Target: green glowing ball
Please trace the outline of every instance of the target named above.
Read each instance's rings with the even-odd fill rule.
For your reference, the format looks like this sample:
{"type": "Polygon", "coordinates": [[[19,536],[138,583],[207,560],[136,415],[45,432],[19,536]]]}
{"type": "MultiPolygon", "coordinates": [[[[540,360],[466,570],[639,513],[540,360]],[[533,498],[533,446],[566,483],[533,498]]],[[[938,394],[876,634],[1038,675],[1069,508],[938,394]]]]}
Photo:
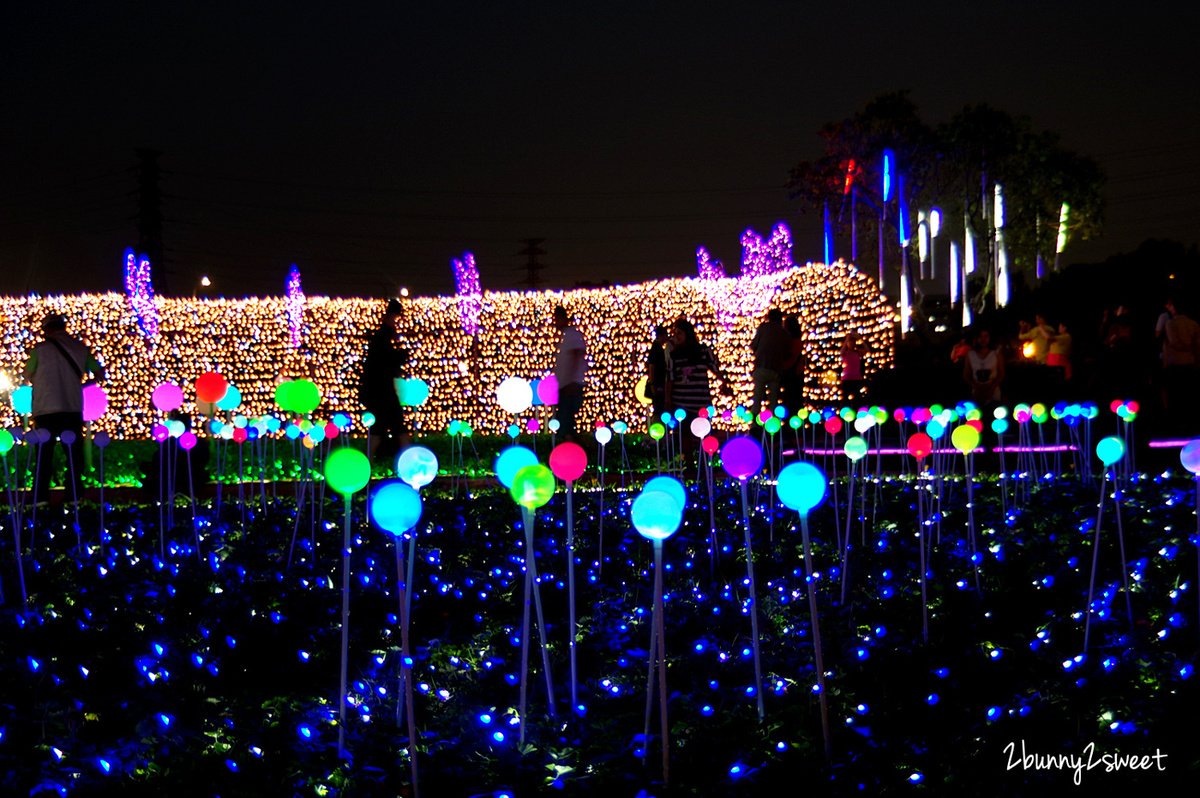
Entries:
{"type": "Polygon", "coordinates": [[[541,464],[536,464],[523,467],[515,474],[510,492],[515,502],[528,509],[533,510],[546,504],[553,495],[555,488],[555,477],[549,468],[541,464]]]}
{"type": "Polygon", "coordinates": [[[325,476],[328,483],[336,492],[345,496],[355,493],[367,485],[371,472],[369,460],[363,452],[349,447],[337,448],[325,461],[325,476]]]}
{"type": "Polygon", "coordinates": [[[14,439],[11,433],[6,429],[0,429],[0,454],[6,454],[14,445],[14,439]]]}
{"type": "Polygon", "coordinates": [[[282,410],[289,411],[292,409],[291,402],[291,393],[293,381],[284,381],[275,388],[275,402],[282,410]]]}
{"type": "Polygon", "coordinates": [[[312,413],[320,403],[321,398],[319,388],[311,380],[301,379],[293,382],[290,392],[289,399],[293,411],[302,414],[312,413]]]}
{"type": "Polygon", "coordinates": [[[665,426],[656,422],[650,425],[649,432],[653,439],[658,440],[664,437],[665,433],[665,426]]]}
{"type": "Polygon", "coordinates": [[[781,428],[781,423],[778,417],[773,416],[764,423],[764,427],[769,434],[773,435],[779,432],[781,428]]]}
{"type": "Polygon", "coordinates": [[[865,440],[857,435],[848,439],[844,445],[844,451],[847,457],[853,461],[857,461],[866,455],[868,450],[868,446],[865,440]]]}

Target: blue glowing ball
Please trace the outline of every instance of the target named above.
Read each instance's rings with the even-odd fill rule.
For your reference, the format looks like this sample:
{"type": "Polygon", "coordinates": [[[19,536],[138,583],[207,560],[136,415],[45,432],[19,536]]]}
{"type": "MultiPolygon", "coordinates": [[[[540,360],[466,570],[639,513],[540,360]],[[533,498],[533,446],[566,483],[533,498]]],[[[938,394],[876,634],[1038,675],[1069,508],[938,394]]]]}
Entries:
{"type": "Polygon", "coordinates": [[[781,502],[789,508],[805,515],[821,504],[827,489],[827,479],[819,467],[807,462],[796,462],[788,465],[781,470],[778,477],[777,491],[781,502]]]}
{"type": "Polygon", "coordinates": [[[643,492],[659,492],[666,493],[674,498],[681,511],[686,507],[686,494],[684,486],[678,479],[663,475],[652,478],[643,486],[643,492]]]}
{"type": "Polygon", "coordinates": [[[1182,447],[1180,455],[1181,463],[1185,469],[1195,475],[1200,475],[1200,438],[1189,442],[1182,447]]]}
{"type": "Polygon", "coordinates": [[[422,514],[422,499],[415,489],[397,480],[389,480],[381,483],[372,491],[369,498],[368,509],[372,521],[380,528],[399,538],[418,523],[422,514]]]}
{"type": "Polygon", "coordinates": [[[495,461],[494,468],[497,478],[505,488],[511,488],[517,472],[524,467],[538,464],[537,456],[534,452],[524,446],[510,446],[500,452],[495,461]]]}
{"type": "Polygon", "coordinates": [[[438,460],[435,454],[427,448],[422,446],[408,446],[398,455],[395,467],[395,472],[399,478],[418,490],[433,481],[438,472],[438,460]]]}
{"type": "Polygon", "coordinates": [[[631,510],[631,520],[640,535],[651,540],[664,540],[676,532],[682,521],[682,510],[675,497],[663,491],[644,491],[635,498],[631,510]]]}

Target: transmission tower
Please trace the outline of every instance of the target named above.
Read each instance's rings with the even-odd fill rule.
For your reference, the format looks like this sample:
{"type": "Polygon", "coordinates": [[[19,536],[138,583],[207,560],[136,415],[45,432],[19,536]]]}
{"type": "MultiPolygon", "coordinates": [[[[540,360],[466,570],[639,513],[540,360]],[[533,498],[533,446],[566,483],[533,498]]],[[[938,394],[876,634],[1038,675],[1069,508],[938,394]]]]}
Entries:
{"type": "Polygon", "coordinates": [[[169,294],[169,280],[164,261],[163,220],[161,205],[162,194],[159,185],[161,173],[158,160],[162,152],[146,148],[134,148],[138,161],[136,172],[138,185],[137,192],[138,209],[137,218],[138,241],[136,247],[137,253],[146,255],[150,261],[154,284],[158,293],[165,295],[169,294]]]}
{"type": "Polygon", "coordinates": [[[546,282],[540,276],[540,272],[546,265],[538,262],[538,256],[547,254],[537,246],[546,239],[539,238],[521,240],[527,246],[516,255],[528,257],[525,266],[516,267],[514,270],[526,272],[526,277],[518,282],[526,286],[530,289],[535,290],[546,282]]]}

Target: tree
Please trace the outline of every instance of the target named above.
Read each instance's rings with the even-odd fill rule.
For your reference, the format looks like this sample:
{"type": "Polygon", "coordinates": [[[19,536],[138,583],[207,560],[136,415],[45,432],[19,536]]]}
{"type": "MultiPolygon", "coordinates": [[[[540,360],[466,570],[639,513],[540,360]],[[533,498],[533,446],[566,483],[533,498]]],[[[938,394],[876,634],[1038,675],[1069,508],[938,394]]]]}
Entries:
{"type": "MultiPolygon", "coordinates": [[[[858,232],[860,261],[871,262],[882,230],[885,261],[898,270],[900,245],[897,224],[901,200],[912,215],[937,207],[941,213],[944,234],[961,241],[968,223],[978,237],[980,263],[987,263],[991,245],[992,200],[996,183],[1003,187],[1005,214],[1004,243],[1011,269],[1035,273],[1039,253],[1053,262],[1061,206],[1069,205],[1068,239],[1088,239],[1102,232],[1104,174],[1095,160],[1064,148],[1055,132],[1035,132],[1029,119],[981,104],[970,106],[934,129],[923,121],[907,90],[877,96],[849,119],[825,124],[818,133],[825,140],[825,153],[817,159],[802,161],[791,170],[787,186],[801,213],[823,213],[828,206],[834,234],[845,237],[854,224],[858,232]],[[894,153],[903,189],[893,188],[891,201],[883,202],[883,151],[894,153]]],[[[917,240],[915,222],[909,221],[910,246],[917,240]]],[[[990,269],[985,293],[993,291],[990,269]]]]}

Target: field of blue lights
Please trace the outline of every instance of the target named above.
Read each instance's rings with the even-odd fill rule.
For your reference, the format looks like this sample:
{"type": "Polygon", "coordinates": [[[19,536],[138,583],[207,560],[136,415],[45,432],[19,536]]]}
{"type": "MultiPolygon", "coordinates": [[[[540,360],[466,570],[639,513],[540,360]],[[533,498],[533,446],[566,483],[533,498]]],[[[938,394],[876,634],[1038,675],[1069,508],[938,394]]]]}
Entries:
{"type": "MultiPolygon", "coordinates": [[[[535,795],[794,795],[804,783],[818,794],[1037,794],[1185,783],[1200,766],[1191,735],[1197,708],[1196,483],[1186,468],[1140,474],[1116,438],[1010,454],[1005,473],[974,474],[978,431],[962,423],[927,448],[913,427],[903,454],[881,462],[884,438],[831,436],[825,417],[793,436],[731,437],[710,458],[668,459],[664,440],[637,439],[638,461],[654,474],[653,444],[663,444],[657,483],[623,469],[611,443],[603,488],[591,454],[563,447],[497,463],[497,477],[463,479],[416,449],[398,467],[408,484],[370,479],[359,439],[316,446],[314,473],[277,489],[227,489],[222,498],[100,505],[6,508],[0,623],[0,786],[9,794],[528,796],[535,795]],[[527,552],[535,555],[537,593],[530,602],[527,552]],[[797,447],[816,468],[794,466],[797,447]],[[663,596],[656,609],[656,549],[663,596]]],[[[1185,466],[1200,453],[1194,443],[1183,450],[1185,466]]]]}

